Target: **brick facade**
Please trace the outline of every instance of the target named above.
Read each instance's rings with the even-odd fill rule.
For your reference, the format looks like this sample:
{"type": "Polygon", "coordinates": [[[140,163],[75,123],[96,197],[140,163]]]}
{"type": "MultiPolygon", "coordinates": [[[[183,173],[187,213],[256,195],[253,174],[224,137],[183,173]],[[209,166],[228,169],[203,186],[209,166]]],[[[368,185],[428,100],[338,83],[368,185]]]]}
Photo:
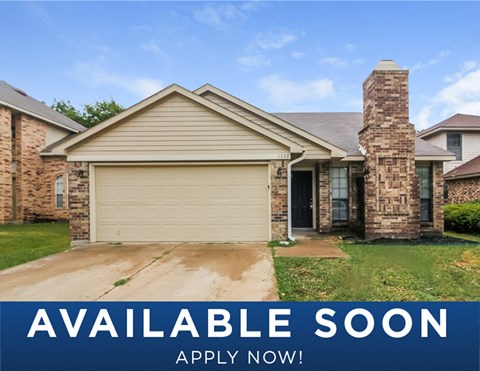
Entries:
{"type": "Polygon", "coordinates": [[[330,167],[330,162],[320,162],[317,167],[317,204],[317,221],[318,231],[324,233],[329,233],[332,229],[332,203],[331,190],[330,167]]]}
{"type": "Polygon", "coordinates": [[[16,187],[15,211],[14,216],[15,221],[34,221],[38,219],[42,216],[43,206],[43,189],[44,178],[43,161],[39,154],[39,149],[45,146],[46,128],[46,124],[36,119],[24,114],[16,114],[13,119],[15,126],[15,148],[13,160],[16,162],[15,183],[16,187]]]}
{"type": "Polygon", "coordinates": [[[13,113],[8,107],[0,107],[0,162],[1,166],[0,177],[0,224],[16,222],[31,222],[39,220],[47,220],[68,219],[66,183],[66,171],[67,163],[65,157],[58,157],[44,158],[40,156],[40,151],[46,146],[46,123],[23,113],[13,113]],[[63,208],[55,209],[55,178],[59,175],[64,175],[64,199],[63,208]]]}
{"type": "Polygon", "coordinates": [[[69,205],[68,186],[69,179],[67,172],[68,164],[64,157],[56,156],[43,157],[44,164],[42,197],[43,199],[41,216],[46,219],[59,220],[68,220],[69,216],[68,203],[69,205]],[[55,184],[56,178],[63,175],[63,208],[56,208],[55,184]]]}
{"type": "Polygon", "coordinates": [[[11,221],[12,217],[12,177],[11,173],[12,163],[12,148],[11,125],[11,113],[9,109],[0,106],[0,223],[6,223],[11,221]]]}
{"type": "Polygon", "coordinates": [[[70,232],[72,245],[89,242],[90,238],[90,209],[89,174],[89,164],[86,162],[71,162],[68,167],[69,187],[69,195],[70,199],[69,203],[70,213],[70,232]]]}
{"type": "Polygon", "coordinates": [[[360,133],[360,144],[365,152],[364,172],[365,176],[365,239],[388,238],[416,238],[420,235],[419,224],[419,189],[418,182],[415,172],[415,131],[413,125],[409,123],[408,70],[375,69],[364,83],[364,127],[360,133]]]}
{"type": "Polygon", "coordinates": [[[432,163],[433,187],[432,191],[433,197],[432,203],[433,205],[433,223],[431,231],[435,233],[443,233],[444,229],[444,189],[443,166],[443,162],[437,161],[432,163]]]}
{"type": "Polygon", "coordinates": [[[280,161],[276,160],[270,162],[271,192],[271,222],[272,240],[286,240],[288,232],[288,180],[287,169],[288,161],[282,160],[280,161]]]}
{"type": "Polygon", "coordinates": [[[446,182],[448,186],[448,196],[447,203],[463,203],[472,201],[476,200],[480,200],[480,177],[473,177],[469,178],[447,180],[446,182]]]}

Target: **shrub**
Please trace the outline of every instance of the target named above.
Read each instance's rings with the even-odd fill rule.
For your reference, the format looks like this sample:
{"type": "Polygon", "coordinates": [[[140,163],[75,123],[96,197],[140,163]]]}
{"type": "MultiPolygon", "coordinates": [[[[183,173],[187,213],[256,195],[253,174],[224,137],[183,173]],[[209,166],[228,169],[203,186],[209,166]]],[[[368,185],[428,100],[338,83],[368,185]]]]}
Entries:
{"type": "Polygon", "coordinates": [[[446,229],[459,232],[474,233],[480,234],[480,199],[475,201],[462,204],[453,204],[445,205],[444,210],[444,220],[446,229]]]}

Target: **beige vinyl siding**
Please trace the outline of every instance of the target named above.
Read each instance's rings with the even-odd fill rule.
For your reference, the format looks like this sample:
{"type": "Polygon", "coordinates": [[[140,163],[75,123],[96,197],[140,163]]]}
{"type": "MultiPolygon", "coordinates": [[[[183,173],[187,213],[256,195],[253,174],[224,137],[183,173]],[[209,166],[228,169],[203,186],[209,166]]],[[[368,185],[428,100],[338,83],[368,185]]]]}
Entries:
{"type": "Polygon", "coordinates": [[[201,165],[195,166],[95,166],[95,219],[96,241],[203,241],[207,242],[264,241],[269,240],[269,210],[268,165],[201,165]]]}
{"type": "Polygon", "coordinates": [[[429,139],[423,139],[434,145],[441,148],[446,150],[446,134],[444,133],[437,133],[427,138],[429,139]]]}
{"type": "MultiPolygon", "coordinates": [[[[462,161],[454,161],[444,162],[444,171],[445,173],[451,170],[480,155],[480,132],[462,132],[462,161]]],[[[447,132],[443,132],[432,135],[425,140],[443,149],[447,150],[447,132]]]]}
{"type": "Polygon", "coordinates": [[[211,92],[206,93],[201,96],[255,123],[300,145],[306,150],[306,158],[325,158],[330,156],[330,151],[295,134],[258,116],[247,110],[211,92]]]}
{"type": "Polygon", "coordinates": [[[465,162],[470,160],[480,155],[480,132],[465,132],[463,135],[463,159],[465,162]]]}
{"type": "Polygon", "coordinates": [[[184,155],[193,155],[200,161],[203,155],[225,155],[289,153],[288,149],[280,144],[194,102],[180,95],[173,95],[148,110],[141,113],[127,121],[116,126],[76,148],[69,152],[69,156],[75,157],[88,156],[88,160],[94,160],[95,156],[121,156],[123,160],[131,154],[133,160],[140,160],[142,156],[161,155],[171,156],[184,155]]]}
{"type": "Polygon", "coordinates": [[[72,134],[71,131],[66,130],[52,125],[47,124],[46,127],[46,144],[47,146],[60,140],[67,136],[67,135],[72,134]]]}

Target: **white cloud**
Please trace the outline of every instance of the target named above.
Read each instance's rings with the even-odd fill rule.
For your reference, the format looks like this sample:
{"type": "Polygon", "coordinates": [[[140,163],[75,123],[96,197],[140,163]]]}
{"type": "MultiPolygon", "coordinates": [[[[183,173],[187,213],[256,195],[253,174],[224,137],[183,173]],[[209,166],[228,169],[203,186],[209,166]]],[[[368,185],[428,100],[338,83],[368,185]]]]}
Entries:
{"type": "Polygon", "coordinates": [[[235,4],[229,3],[212,3],[204,5],[202,8],[196,9],[193,13],[194,18],[199,22],[211,27],[218,29],[225,29],[229,27],[230,23],[241,20],[246,20],[249,14],[267,6],[264,2],[251,1],[235,4]]]}
{"type": "MultiPolygon", "coordinates": [[[[270,30],[270,31],[257,34],[247,47],[244,50],[244,55],[237,59],[237,63],[242,70],[249,70],[262,67],[269,66],[274,56],[270,56],[266,53],[274,53],[280,50],[289,44],[293,43],[305,34],[302,32],[297,32],[286,30],[270,30]]],[[[297,59],[301,58],[305,55],[300,52],[292,52],[291,56],[297,59]]]]}
{"type": "Polygon", "coordinates": [[[437,56],[437,57],[431,59],[425,62],[418,62],[414,65],[410,67],[405,67],[410,70],[411,74],[419,70],[423,69],[427,67],[436,65],[443,59],[449,55],[451,53],[447,50],[445,50],[440,52],[437,56]]]}
{"type": "Polygon", "coordinates": [[[456,113],[460,113],[480,115],[480,65],[474,61],[468,61],[462,65],[461,70],[452,76],[457,76],[456,81],[452,82],[433,96],[421,110],[415,118],[414,122],[418,129],[424,129],[447,117],[456,113]],[[436,120],[436,122],[431,121],[436,120]]]}
{"type": "Polygon", "coordinates": [[[320,61],[321,64],[327,65],[335,67],[345,67],[348,65],[348,61],[346,59],[335,57],[324,57],[326,58],[322,58],[320,61]]]}
{"type": "Polygon", "coordinates": [[[257,54],[253,55],[249,54],[241,57],[237,59],[237,63],[239,64],[242,69],[247,70],[263,67],[269,66],[271,62],[269,59],[262,54],[257,54]]]}
{"type": "Polygon", "coordinates": [[[357,49],[357,45],[356,45],[352,43],[349,43],[344,46],[344,49],[348,51],[352,51],[357,49]]]}
{"type": "Polygon", "coordinates": [[[199,22],[207,25],[211,27],[222,29],[223,28],[227,28],[230,22],[236,19],[245,17],[243,13],[233,4],[228,4],[223,3],[219,4],[207,4],[202,8],[194,11],[194,15],[195,19],[199,22]]]}
{"type": "Polygon", "coordinates": [[[331,66],[337,68],[343,68],[352,65],[361,65],[364,61],[361,59],[350,60],[348,59],[336,57],[326,57],[319,60],[320,64],[331,66]]]}
{"type": "Polygon", "coordinates": [[[477,61],[471,60],[463,63],[459,72],[457,72],[452,75],[445,76],[444,81],[447,82],[453,82],[461,78],[464,74],[477,68],[480,67],[480,65],[477,61]]]}
{"type": "Polygon", "coordinates": [[[272,75],[263,79],[259,82],[259,86],[263,91],[267,93],[268,100],[277,107],[282,110],[294,109],[294,108],[313,102],[322,100],[333,96],[334,92],[333,81],[327,78],[314,80],[303,82],[297,82],[292,80],[284,79],[277,75],[272,75]]]}
{"type": "Polygon", "coordinates": [[[302,59],[305,55],[305,53],[298,51],[294,51],[291,53],[291,57],[295,59],[302,59]]]}
{"type": "Polygon", "coordinates": [[[163,88],[162,82],[156,79],[144,77],[138,77],[122,76],[114,72],[105,69],[97,63],[78,62],[69,70],[66,72],[72,77],[86,84],[95,85],[110,85],[118,87],[127,91],[141,98],[147,97],[155,93],[163,88]]]}
{"type": "Polygon", "coordinates": [[[160,47],[156,41],[152,39],[153,40],[147,41],[149,42],[144,42],[140,45],[140,49],[146,51],[156,54],[161,54],[162,52],[161,48],[160,47]]]}
{"type": "Polygon", "coordinates": [[[284,47],[288,44],[295,42],[299,37],[303,36],[304,33],[298,33],[291,31],[271,31],[257,35],[256,44],[259,48],[264,49],[280,49],[284,47]]]}

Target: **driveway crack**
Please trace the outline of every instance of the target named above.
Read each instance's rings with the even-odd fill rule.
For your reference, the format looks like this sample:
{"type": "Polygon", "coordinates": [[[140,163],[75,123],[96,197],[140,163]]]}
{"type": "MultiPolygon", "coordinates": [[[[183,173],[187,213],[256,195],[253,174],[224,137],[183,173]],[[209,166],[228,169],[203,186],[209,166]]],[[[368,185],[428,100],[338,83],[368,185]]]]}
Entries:
{"type": "MultiPolygon", "coordinates": [[[[152,261],[136,271],[126,278],[126,283],[131,280],[133,279],[143,271],[152,265],[159,260],[163,258],[167,255],[168,255],[178,247],[184,244],[185,243],[181,243],[177,245],[176,245],[172,248],[164,252],[159,256],[157,257],[153,257],[152,261]]],[[[112,288],[106,291],[101,295],[94,300],[94,301],[98,301],[107,295],[118,287],[120,287],[114,285],[112,288]]]]}

